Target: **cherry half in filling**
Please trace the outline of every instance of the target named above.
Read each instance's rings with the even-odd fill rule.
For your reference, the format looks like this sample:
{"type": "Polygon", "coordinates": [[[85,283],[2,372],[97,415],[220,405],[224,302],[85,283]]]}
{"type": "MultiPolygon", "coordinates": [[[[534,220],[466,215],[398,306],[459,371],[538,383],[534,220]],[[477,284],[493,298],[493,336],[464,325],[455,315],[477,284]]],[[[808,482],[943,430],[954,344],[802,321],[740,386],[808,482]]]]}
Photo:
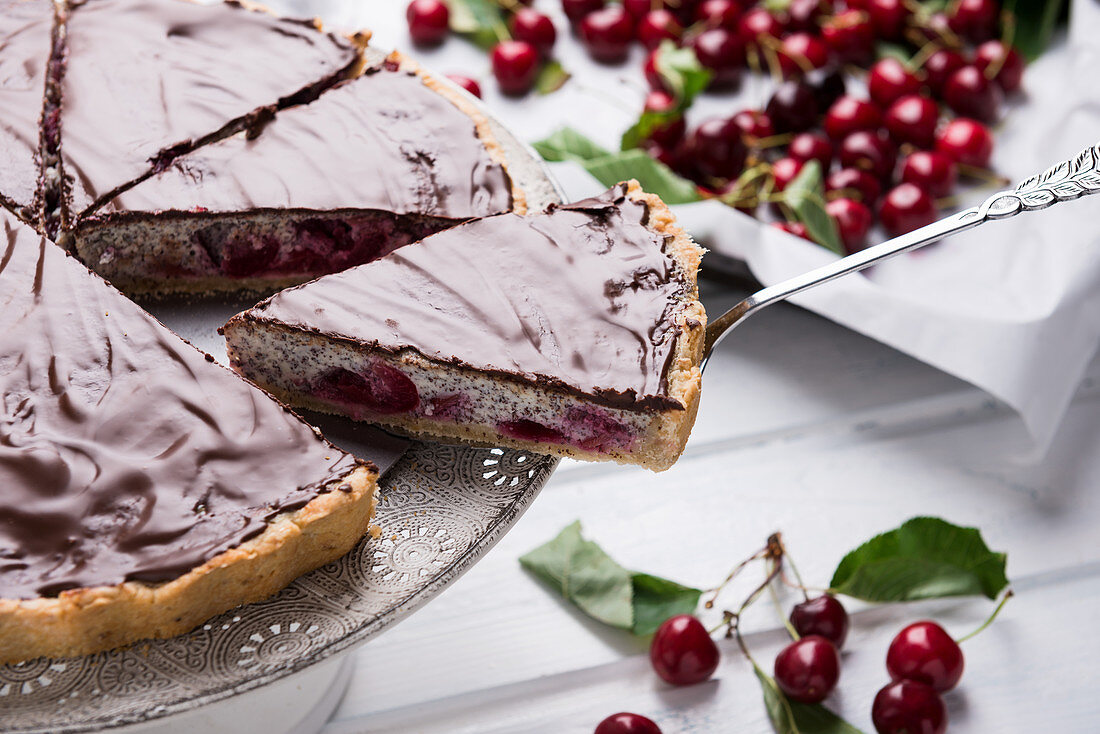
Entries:
{"type": "Polygon", "coordinates": [[[367,374],[336,368],[324,374],[313,386],[313,393],[324,400],[343,405],[361,406],[376,413],[385,414],[407,413],[416,409],[420,403],[419,393],[411,379],[394,367],[380,361],[374,363],[367,374]]]}

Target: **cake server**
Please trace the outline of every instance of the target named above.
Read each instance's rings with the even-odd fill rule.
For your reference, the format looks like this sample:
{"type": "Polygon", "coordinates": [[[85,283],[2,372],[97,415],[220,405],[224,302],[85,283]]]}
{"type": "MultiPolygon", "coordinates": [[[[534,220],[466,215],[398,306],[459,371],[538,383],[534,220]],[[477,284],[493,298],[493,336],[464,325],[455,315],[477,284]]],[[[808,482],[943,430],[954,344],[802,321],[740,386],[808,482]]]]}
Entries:
{"type": "Polygon", "coordinates": [[[1044,209],[1058,202],[1067,201],[1100,192],[1100,143],[1085,149],[1079,154],[1019,183],[1015,188],[992,194],[981,204],[961,211],[908,233],[757,291],[708,324],[705,336],[704,358],[701,367],[705,367],[716,346],[739,324],[765,307],[813,287],[864,269],[877,263],[941,240],[947,236],[971,229],[989,221],[1006,219],[1022,212],[1044,209]]]}

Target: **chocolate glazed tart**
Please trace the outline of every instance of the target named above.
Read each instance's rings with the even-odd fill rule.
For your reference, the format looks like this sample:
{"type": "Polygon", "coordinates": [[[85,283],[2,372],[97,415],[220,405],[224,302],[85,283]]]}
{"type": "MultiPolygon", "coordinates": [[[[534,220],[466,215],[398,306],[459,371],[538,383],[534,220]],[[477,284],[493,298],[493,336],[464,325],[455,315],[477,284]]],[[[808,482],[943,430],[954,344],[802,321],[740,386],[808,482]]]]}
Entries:
{"type": "Polygon", "coordinates": [[[366,532],[374,508],[377,471],[331,445],[288,410],[176,336],[49,241],[7,215],[0,215],[0,492],[0,662],[91,653],[146,638],[174,636],[233,606],[267,597],[298,576],[346,553],[366,532]]]}
{"type": "Polygon", "coordinates": [[[415,435],[508,446],[588,460],[613,460],[663,471],[681,454],[698,407],[705,312],[697,297],[696,274],[703,251],[678,227],[666,205],[630,181],[599,196],[528,217],[508,213],[465,223],[371,263],[282,292],[230,320],[223,329],[233,367],[290,404],[351,416],[415,435]]]}

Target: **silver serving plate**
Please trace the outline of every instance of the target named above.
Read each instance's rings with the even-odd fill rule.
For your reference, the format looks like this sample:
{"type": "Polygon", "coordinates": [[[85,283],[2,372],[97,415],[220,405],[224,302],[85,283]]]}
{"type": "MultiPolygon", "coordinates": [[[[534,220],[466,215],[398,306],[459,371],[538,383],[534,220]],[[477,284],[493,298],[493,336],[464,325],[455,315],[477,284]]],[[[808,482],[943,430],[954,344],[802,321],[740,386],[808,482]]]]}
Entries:
{"type": "MultiPolygon", "coordinates": [[[[557,465],[557,459],[509,449],[461,447],[413,442],[383,477],[375,522],[383,531],[377,540],[368,537],[344,557],[296,580],[273,598],[224,613],[185,636],[134,644],[129,648],[76,658],[42,659],[0,667],[0,730],[7,732],[80,732],[148,722],[197,709],[279,681],[363,642],[411,614],[467,571],[509,530],[535,498],[557,465]]],[[[225,362],[224,343],[214,330],[230,315],[253,302],[230,299],[217,302],[162,301],[146,305],[164,322],[197,346],[225,362]]],[[[489,116],[494,133],[505,149],[511,175],[525,189],[532,211],[561,200],[561,194],[539,157],[489,116]]],[[[347,450],[379,460],[377,441],[362,436],[362,428],[337,418],[310,416],[333,440],[347,450]]],[[[333,661],[322,670],[321,692],[337,678],[333,661]]],[[[250,723],[260,724],[255,708],[250,723]]],[[[306,696],[301,690],[284,695],[306,696]]]]}

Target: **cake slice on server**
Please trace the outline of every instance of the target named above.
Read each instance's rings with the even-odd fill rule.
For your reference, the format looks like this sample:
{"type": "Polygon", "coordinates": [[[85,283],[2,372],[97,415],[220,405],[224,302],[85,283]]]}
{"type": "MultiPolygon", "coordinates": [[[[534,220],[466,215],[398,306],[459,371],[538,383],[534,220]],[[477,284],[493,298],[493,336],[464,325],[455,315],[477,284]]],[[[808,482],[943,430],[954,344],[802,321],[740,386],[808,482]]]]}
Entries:
{"type": "Polygon", "coordinates": [[[696,274],[703,251],[678,227],[666,205],[630,181],[589,199],[530,216],[506,214],[471,221],[432,236],[374,262],[283,291],[230,320],[223,328],[233,368],[292,404],[347,415],[414,435],[511,446],[587,460],[613,460],[663,471],[681,454],[697,412],[705,314],[697,296],[696,274]]]}
{"type": "Polygon", "coordinates": [[[219,612],[272,595],[296,577],[349,551],[367,531],[375,503],[377,470],[334,447],[271,397],[183,341],[51,242],[0,213],[0,488],[0,663],[95,652],[151,637],[182,634],[219,612]]]}

